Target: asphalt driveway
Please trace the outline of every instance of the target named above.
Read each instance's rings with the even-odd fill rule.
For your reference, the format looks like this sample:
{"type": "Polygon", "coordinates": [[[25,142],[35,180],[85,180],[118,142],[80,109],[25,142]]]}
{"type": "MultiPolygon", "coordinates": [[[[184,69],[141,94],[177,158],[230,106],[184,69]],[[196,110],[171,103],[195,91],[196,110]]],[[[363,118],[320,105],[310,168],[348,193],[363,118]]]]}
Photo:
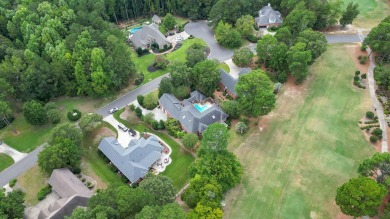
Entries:
{"type": "Polygon", "coordinates": [[[222,62],[229,59],[233,56],[234,51],[230,49],[227,49],[223,47],[218,44],[214,37],[214,33],[206,21],[192,21],[185,26],[185,31],[189,34],[201,39],[205,41],[210,49],[210,53],[208,57],[208,59],[216,59],[222,62]]]}

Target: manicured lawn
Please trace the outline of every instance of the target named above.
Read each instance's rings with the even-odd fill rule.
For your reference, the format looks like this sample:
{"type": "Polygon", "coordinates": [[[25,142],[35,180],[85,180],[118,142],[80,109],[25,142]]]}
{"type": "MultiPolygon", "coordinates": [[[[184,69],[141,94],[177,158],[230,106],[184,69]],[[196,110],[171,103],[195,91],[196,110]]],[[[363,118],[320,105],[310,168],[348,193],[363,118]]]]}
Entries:
{"type": "Polygon", "coordinates": [[[369,157],[375,152],[373,148],[364,138],[358,127],[358,121],[371,106],[367,90],[358,90],[354,88],[351,82],[355,68],[353,61],[347,52],[347,48],[342,45],[329,46],[328,51],[314,63],[310,70],[312,75],[307,85],[285,87],[279,95],[276,108],[262,125],[263,130],[259,131],[258,127],[252,128],[246,136],[238,136],[233,133],[235,129],[230,129],[231,135],[229,149],[235,153],[244,167],[244,175],[241,184],[226,197],[225,218],[335,218],[340,211],[334,200],[337,188],[350,179],[357,176],[356,170],[360,162],[365,158],[369,157]]]}
{"type": "Polygon", "coordinates": [[[17,182],[24,190],[26,193],[25,199],[25,203],[30,206],[34,205],[38,203],[37,195],[40,190],[41,189],[47,185],[48,176],[44,173],[40,171],[40,169],[37,165],[27,171],[20,176],[18,177],[17,182]]]}
{"type": "Polygon", "coordinates": [[[147,132],[155,134],[170,146],[172,150],[172,152],[170,156],[172,160],[172,164],[168,165],[165,171],[160,174],[170,177],[173,181],[174,186],[178,190],[182,188],[190,178],[189,173],[189,167],[194,160],[194,157],[189,153],[183,150],[177,142],[172,138],[166,134],[161,132],[157,132],[150,129],[143,123],[135,121],[132,123],[129,122],[120,118],[120,114],[126,109],[122,109],[115,113],[114,112],[114,117],[120,122],[126,126],[134,129],[140,132],[147,132]]]}
{"type": "MultiPolygon", "coordinates": [[[[98,146],[102,138],[110,135],[109,133],[103,134],[96,134],[96,133],[90,136],[84,137],[83,142],[83,158],[89,165],[96,175],[100,177],[105,183],[110,185],[115,184],[124,184],[121,179],[116,173],[111,170],[109,165],[103,158],[98,155],[98,146]]],[[[115,137],[116,131],[112,130],[116,129],[109,124],[110,123],[105,122],[102,124],[102,128],[105,127],[113,131],[115,137]]]]}
{"type": "Polygon", "coordinates": [[[220,63],[218,67],[223,69],[225,72],[229,73],[230,71],[230,70],[229,66],[225,63],[221,63],[221,65],[220,63]]]}
{"type": "MultiPolygon", "coordinates": [[[[147,70],[148,66],[152,65],[154,62],[155,56],[154,54],[150,54],[139,57],[137,55],[133,50],[132,55],[132,61],[134,62],[136,69],[140,72],[142,72],[145,76],[143,84],[144,84],[154,79],[167,73],[168,69],[159,70],[155,72],[148,72],[147,70]]],[[[193,39],[188,39],[184,41],[183,40],[183,45],[177,50],[173,52],[166,54],[165,56],[170,62],[175,61],[180,61],[185,62],[186,60],[186,51],[191,45],[195,43],[199,43],[203,45],[207,45],[204,41],[200,39],[195,38],[193,39]]]]}
{"type": "Polygon", "coordinates": [[[357,18],[353,21],[353,25],[355,25],[359,27],[371,28],[377,25],[382,20],[386,17],[390,15],[390,2],[387,0],[357,0],[359,1],[353,0],[343,0],[345,9],[349,2],[354,2],[359,4],[359,9],[360,13],[357,18]]]}
{"type": "Polygon", "coordinates": [[[15,161],[11,157],[6,154],[0,153],[0,172],[12,165],[14,162],[15,161]]]}

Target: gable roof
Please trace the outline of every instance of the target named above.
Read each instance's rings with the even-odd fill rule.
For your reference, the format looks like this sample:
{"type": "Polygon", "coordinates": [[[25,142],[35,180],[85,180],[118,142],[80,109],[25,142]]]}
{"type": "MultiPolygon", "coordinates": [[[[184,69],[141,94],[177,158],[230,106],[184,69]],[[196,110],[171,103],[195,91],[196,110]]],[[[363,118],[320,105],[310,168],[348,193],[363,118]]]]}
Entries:
{"type": "Polygon", "coordinates": [[[266,7],[265,5],[260,11],[259,9],[259,17],[256,17],[255,20],[259,27],[260,26],[265,26],[274,23],[279,24],[283,23],[283,21],[280,12],[273,9],[269,3],[266,7]],[[271,22],[271,20],[274,20],[274,22],[271,22]]]}
{"type": "Polygon", "coordinates": [[[200,92],[196,90],[190,94],[190,98],[180,101],[176,97],[171,94],[165,93],[160,97],[159,102],[163,107],[172,117],[180,122],[185,128],[189,132],[194,133],[199,132],[203,132],[207,127],[209,125],[216,122],[224,121],[228,116],[218,105],[214,104],[204,111],[200,112],[194,107],[193,103],[197,101],[200,102],[208,98],[200,92]]]}
{"type": "Polygon", "coordinates": [[[136,48],[140,47],[143,48],[150,44],[154,41],[161,47],[166,44],[170,43],[166,37],[158,30],[158,26],[154,24],[150,24],[152,25],[145,25],[139,30],[132,35],[131,40],[136,48]]]}
{"type": "Polygon", "coordinates": [[[152,22],[160,23],[161,22],[161,18],[159,16],[155,15],[152,17],[152,22]]]}
{"type": "Polygon", "coordinates": [[[154,136],[150,136],[148,139],[142,138],[136,140],[134,139],[130,141],[129,145],[125,148],[119,144],[119,142],[114,137],[109,137],[103,138],[99,145],[99,150],[101,150],[105,155],[131,182],[135,182],[146,175],[150,168],[161,156],[161,151],[163,150],[163,146],[159,143],[159,139],[154,136]]]}
{"type": "MultiPolygon", "coordinates": [[[[226,72],[222,69],[220,68],[221,75],[221,79],[220,81],[226,88],[228,90],[233,93],[233,94],[237,96],[237,91],[236,93],[235,87],[238,81],[238,78],[232,78],[234,77],[230,74],[226,72]]],[[[238,74],[239,76],[244,75],[250,72],[250,68],[242,68],[239,72],[238,74]]]]}

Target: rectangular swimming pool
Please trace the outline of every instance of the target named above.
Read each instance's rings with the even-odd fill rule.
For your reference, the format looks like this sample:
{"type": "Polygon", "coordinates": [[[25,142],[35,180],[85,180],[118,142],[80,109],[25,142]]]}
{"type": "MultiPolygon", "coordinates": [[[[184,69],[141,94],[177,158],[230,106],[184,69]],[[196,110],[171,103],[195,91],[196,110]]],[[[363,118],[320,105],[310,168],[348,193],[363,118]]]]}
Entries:
{"type": "Polygon", "coordinates": [[[208,105],[194,104],[194,107],[201,113],[208,109],[209,108],[211,107],[208,105]]]}

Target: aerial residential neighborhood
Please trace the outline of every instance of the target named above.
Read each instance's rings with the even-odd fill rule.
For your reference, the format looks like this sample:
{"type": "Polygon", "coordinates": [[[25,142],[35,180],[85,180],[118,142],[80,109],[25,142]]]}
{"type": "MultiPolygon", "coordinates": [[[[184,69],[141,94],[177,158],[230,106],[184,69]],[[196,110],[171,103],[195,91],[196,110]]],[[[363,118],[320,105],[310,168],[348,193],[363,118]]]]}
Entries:
{"type": "Polygon", "coordinates": [[[390,218],[389,189],[390,79],[390,2],[386,0],[267,0],[202,0],[186,1],[178,0],[46,1],[42,0],[24,1],[8,0],[0,3],[0,218],[55,219],[133,218],[137,219],[266,218],[313,219],[390,218]]]}

